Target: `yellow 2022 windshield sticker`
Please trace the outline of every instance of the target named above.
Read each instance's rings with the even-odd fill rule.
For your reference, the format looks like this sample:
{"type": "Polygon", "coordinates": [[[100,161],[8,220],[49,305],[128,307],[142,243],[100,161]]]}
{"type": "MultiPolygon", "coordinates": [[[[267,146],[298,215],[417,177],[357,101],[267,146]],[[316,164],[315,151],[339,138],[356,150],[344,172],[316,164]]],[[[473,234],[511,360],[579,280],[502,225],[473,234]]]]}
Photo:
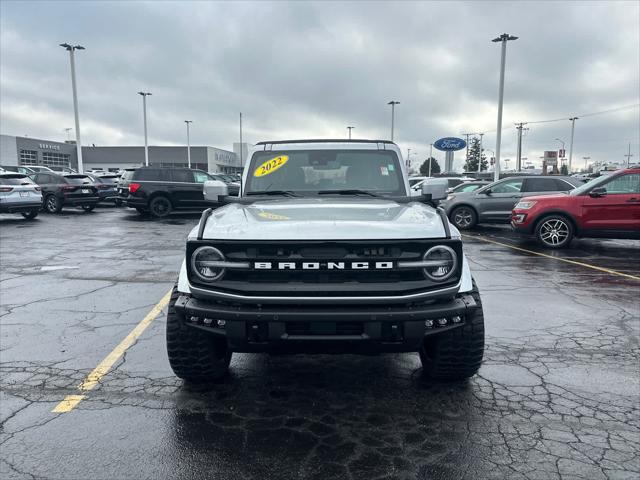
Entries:
{"type": "Polygon", "coordinates": [[[279,169],[287,163],[289,157],[285,155],[283,155],[270,159],[266,161],[257,167],[253,173],[253,177],[260,177],[268,175],[279,169]]]}

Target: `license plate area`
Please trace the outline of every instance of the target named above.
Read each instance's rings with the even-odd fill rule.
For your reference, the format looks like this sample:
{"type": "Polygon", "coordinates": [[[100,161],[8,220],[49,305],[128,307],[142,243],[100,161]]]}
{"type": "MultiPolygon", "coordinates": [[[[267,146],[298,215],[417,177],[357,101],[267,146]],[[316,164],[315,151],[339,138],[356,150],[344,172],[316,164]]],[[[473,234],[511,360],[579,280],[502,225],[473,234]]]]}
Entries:
{"type": "Polygon", "coordinates": [[[24,191],[20,191],[22,192],[18,192],[20,193],[20,197],[27,197],[29,196],[29,192],[24,191]]]}
{"type": "Polygon", "coordinates": [[[320,336],[341,335],[362,335],[364,332],[364,327],[363,322],[286,322],[286,333],[289,335],[316,335],[320,336]]]}
{"type": "Polygon", "coordinates": [[[91,194],[91,190],[89,189],[82,189],[81,192],[83,194],[91,194]]]}

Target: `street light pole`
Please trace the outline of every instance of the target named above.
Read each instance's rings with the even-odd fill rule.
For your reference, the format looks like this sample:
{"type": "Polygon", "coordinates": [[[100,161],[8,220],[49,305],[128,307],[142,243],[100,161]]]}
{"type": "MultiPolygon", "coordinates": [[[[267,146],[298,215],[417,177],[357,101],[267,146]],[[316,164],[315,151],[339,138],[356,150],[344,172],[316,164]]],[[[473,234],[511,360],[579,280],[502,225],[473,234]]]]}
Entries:
{"type": "Polygon", "coordinates": [[[431,143],[430,146],[429,163],[429,167],[428,176],[431,177],[432,171],[432,158],[433,143],[431,143]]]}
{"type": "Polygon", "coordinates": [[[79,118],[79,112],[77,96],[76,76],[75,69],[75,59],[74,54],[75,50],[84,50],[85,48],[80,45],[71,45],[67,43],[64,43],[59,45],[69,51],[70,59],[71,76],[72,84],[72,90],[74,110],[75,122],[76,144],[78,163],[78,172],[83,174],[83,166],[82,151],[79,118]]]}
{"type": "Polygon", "coordinates": [[[479,159],[477,172],[479,173],[481,172],[482,154],[483,149],[482,146],[482,142],[484,133],[479,133],[480,138],[479,147],[479,159]]]}
{"type": "Polygon", "coordinates": [[[356,128],[352,126],[347,126],[348,132],[348,137],[350,141],[352,138],[352,129],[356,128]]]}
{"type": "Polygon", "coordinates": [[[584,168],[585,173],[587,170],[587,161],[590,160],[591,157],[589,156],[584,156],[586,157],[583,157],[584,162],[585,160],[584,168]]]}
{"type": "Polygon", "coordinates": [[[144,132],[145,162],[145,166],[149,166],[148,144],[147,125],[147,117],[146,100],[146,96],[153,95],[149,92],[140,91],[137,93],[143,97],[143,116],[144,132]]]}
{"type": "Polygon", "coordinates": [[[191,164],[190,145],[190,124],[193,122],[190,120],[185,120],[186,127],[187,131],[187,158],[188,168],[191,168],[191,164]]]}
{"type": "Polygon", "coordinates": [[[393,101],[388,102],[388,105],[391,105],[392,109],[391,118],[391,140],[393,143],[394,139],[394,132],[395,112],[395,105],[400,104],[400,103],[401,102],[392,100],[393,101]]]}
{"type": "Polygon", "coordinates": [[[239,115],[239,130],[240,150],[240,168],[243,168],[243,140],[242,119],[242,112],[240,112],[239,115]]]}
{"type": "Polygon", "coordinates": [[[494,181],[499,180],[500,172],[500,155],[501,141],[502,119],[504,88],[505,67],[506,57],[506,49],[507,41],[519,39],[514,36],[504,33],[502,35],[492,40],[492,42],[501,42],[501,58],[500,77],[499,88],[498,111],[497,121],[496,142],[496,167],[494,173],[494,181]]]}
{"type": "Polygon", "coordinates": [[[571,132],[570,145],[569,154],[568,173],[571,174],[572,170],[572,158],[573,148],[574,138],[575,120],[579,119],[577,117],[573,117],[569,119],[572,123],[571,132]]]}

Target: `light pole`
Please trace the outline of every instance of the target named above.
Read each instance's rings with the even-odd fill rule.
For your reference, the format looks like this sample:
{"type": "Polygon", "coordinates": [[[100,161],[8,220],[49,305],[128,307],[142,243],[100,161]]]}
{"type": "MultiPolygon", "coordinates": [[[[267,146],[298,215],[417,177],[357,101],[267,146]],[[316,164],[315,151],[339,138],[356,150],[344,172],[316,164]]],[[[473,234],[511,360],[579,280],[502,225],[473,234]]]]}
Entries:
{"type": "Polygon", "coordinates": [[[242,170],[243,166],[243,141],[242,120],[242,112],[240,112],[239,115],[239,130],[240,150],[240,167],[242,170]]]}
{"type": "Polygon", "coordinates": [[[356,128],[352,126],[348,126],[346,127],[348,130],[348,137],[350,141],[352,138],[352,129],[356,128]]]}
{"type": "Polygon", "coordinates": [[[428,176],[431,177],[432,171],[432,158],[433,143],[431,143],[430,146],[429,163],[429,167],[428,176]]]}
{"type": "Polygon", "coordinates": [[[83,169],[82,152],[79,119],[79,113],[77,95],[76,77],[75,70],[75,59],[74,54],[75,50],[84,50],[85,48],[80,45],[71,45],[67,43],[64,43],[59,45],[69,51],[70,59],[71,76],[72,84],[72,91],[74,108],[76,139],[76,145],[78,161],[78,172],[83,174],[83,169]]]}
{"type": "Polygon", "coordinates": [[[74,129],[69,127],[67,128],[65,128],[64,131],[66,132],[67,136],[67,141],[70,141],[70,131],[74,129]]]}
{"type": "Polygon", "coordinates": [[[568,119],[572,122],[571,132],[570,145],[569,154],[568,173],[571,174],[572,168],[572,157],[573,149],[574,137],[575,121],[580,117],[573,117],[568,119]]]}
{"type": "Polygon", "coordinates": [[[585,162],[584,166],[584,170],[586,173],[587,169],[587,161],[590,160],[591,157],[589,156],[584,156],[586,157],[582,157],[585,162]]]}
{"type": "Polygon", "coordinates": [[[393,101],[388,102],[388,105],[391,105],[392,109],[391,116],[391,140],[393,143],[394,139],[394,132],[395,112],[395,105],[400,104],[400,103],[401,102],[392,100],[393,101]]]}
{"type": "Polygon", "coordinates": [[[187,158],[188,168],[191,168],[191,164],[190,145],[190,124],[193,122],[190,120],[185,120],[186,127],[187,133],[187,158]]]}
{"type": "Polygon", "coordinates": [[[149,165],[148,145],[147,124],[147,117],[146,100],[146,96],[153,95],[149,92],[140,91],[137,93],[143,97],[143,120],[144,128],[145,160],[145,166],[149,165]]]}
{"type": "Polygon", "coordinates": [[[480,138],[479,147],[479,157],[478,168],[477,172],[479,173],[481,172],[482,154],[483,149],[482,146],[482,142],[484,133],[479,133],[480,138]]]}
{"type": "Polygon", "coordinates": [[[504,33],[502,35],[492,40],[492,42],[501,42],[501,58],[500,77],[499,88],[498,111],[497,121],[496,142],[496,167],[494,173],[494,181],[499,180],[500,170],[500,154],[501,140],[502,118],[504,87],[505,66],[506,56],[506,49],[507,41],[515,40],[519,38],[514,36],[504,33]]]}

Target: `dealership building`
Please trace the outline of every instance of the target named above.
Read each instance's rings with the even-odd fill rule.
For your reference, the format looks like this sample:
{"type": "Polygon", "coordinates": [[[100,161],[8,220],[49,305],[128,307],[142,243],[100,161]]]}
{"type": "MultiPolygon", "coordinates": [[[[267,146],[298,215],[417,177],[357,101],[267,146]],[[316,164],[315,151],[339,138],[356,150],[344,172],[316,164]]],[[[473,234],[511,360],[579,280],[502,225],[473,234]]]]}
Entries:
{"type": "MultiPolygon", "coordinates": [[[[66,166],[77,169],[77,151],[75,142],[63,142],[6,135],[0,135],[0,165],[17,166],[39,165],[46,166],[66,166]]],[[[145,160],[144,146],[82,146],[83,165],[85,170],[93,168],[112,171],[144,165],[145,160]]],[[[234,173],[242,171],[241,158],[246,159],[248,148],[247,144],[233,143],[234,152],[210,146],[191,146],[191,167],[214,173],[234,173]]],[[[187,146],[149,146],[149,164],[164,167],[187,167],[187,146]]]]}

